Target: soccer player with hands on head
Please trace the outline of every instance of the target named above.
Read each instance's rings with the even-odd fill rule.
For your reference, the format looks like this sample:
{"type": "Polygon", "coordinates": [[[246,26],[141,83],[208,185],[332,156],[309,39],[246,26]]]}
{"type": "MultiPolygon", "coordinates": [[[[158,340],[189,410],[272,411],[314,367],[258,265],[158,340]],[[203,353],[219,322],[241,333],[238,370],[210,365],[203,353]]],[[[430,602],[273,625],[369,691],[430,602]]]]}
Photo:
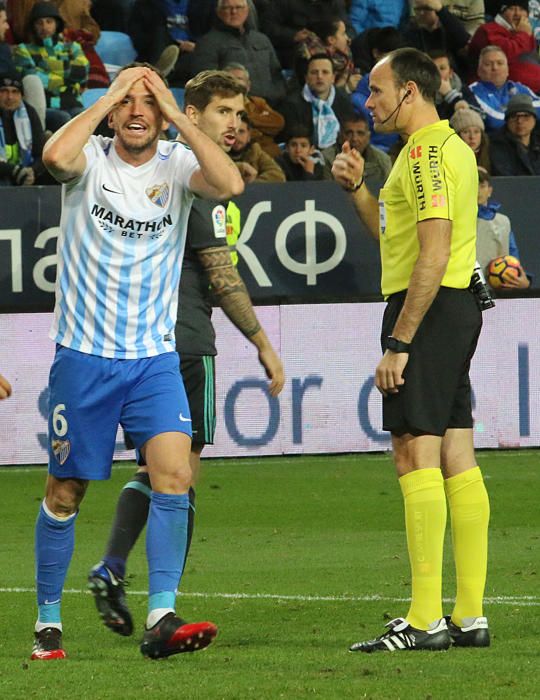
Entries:
{"type": "Polygon", "coordinates": [[[149,64],[133,64],[122,69],[104,96],[61,128],[46,144],[42,161],[63,187],[63,207],[58,245],[58,266],[55,308],[51,336],[57,347],[49,381],[49,474],[36,525],[36,570],[38,610],[32,659],[64,658],[60,607],[64,582],[73,551],[75,519],[90,480],[109,479],[118,423],[124,427],[148,465],[151,487],[147,534],[149,581],[148,615],[140,651],[151,659],[203,648],[216,636],[216,626],[209,622],[188,624],[175,614],[175,594],[183,571],[189,507],[191,418],[174,343],[179,281],[188,219],[194,195],[223,200],[242,193],[244,186],[236,167],[218,145],[199,130],[179,108],[163,80],[149,64]],[[168,121],[176,125],[186,145],[159,140],[168,121]],[[94,130],[106,115],[115,138],[92,136],[94,130]]]}
{"type": "MultiPolygon", "coordinates": [[[[230,249],[240,233],[239,211],[234,202],[226,203],[198,198],[193,204],[187,225],[186,246],[179,291],[179,312],[175,330],[177,350],[180,356],[180,368],[191,413],[192,439],[190,455],[192,478],[188,494],[190,506],[184,560],[184,565],[187,560],[195,522],[195,491],[201,467],[201,454],[206,444],[213,444],[216,421],[215,376],[216,335],[212,323],[213,302],[217,302],[233,324],[257,350],[259,360],[269,380],[268,391],[271,396],[277,396],[284,386],[284,373],[282,363],[257,318],[246,288],[235,265],[230,249]]],[[[113,526],[102,559],[89,573],[88,585],[103,623],[115,633],[125,636],[133,634],[133,619],[127,603],[124,589],[128,556],[147,522],[151,495],[151,485],[147,466],[139,453],[138,458],[139,469],[124,486],[118,500],[113,526]]],[[[245,109],[245,86],[223,71],[203,71],[185,84],[184,109],[189,119],[224,151],[229,152],[235,140],[235,133],[245,109]]],[[[131,442],[127,434],[126,445],[131,442]]]]}

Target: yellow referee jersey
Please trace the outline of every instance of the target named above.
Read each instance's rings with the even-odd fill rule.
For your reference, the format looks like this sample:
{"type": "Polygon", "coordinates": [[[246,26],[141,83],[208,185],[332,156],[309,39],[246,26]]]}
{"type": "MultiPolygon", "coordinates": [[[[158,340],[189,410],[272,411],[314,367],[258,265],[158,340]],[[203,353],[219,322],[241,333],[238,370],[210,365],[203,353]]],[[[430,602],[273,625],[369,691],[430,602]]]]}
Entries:
{"type": "Polygon", "coordinates": [[[447,119],[422,128],[412,134],[401,151],[379,196],[379,225],[382,271],[382,292],[385,297],[408,288],[410,278],[419,253],[417,223],[432,218],[452,220],[451,253],[447,269],[442,281],[442,286],[457,288],[468,288],[476,256],[476,234],[478,175],[476,161],[473,150],[450,128],[447,119]]]}

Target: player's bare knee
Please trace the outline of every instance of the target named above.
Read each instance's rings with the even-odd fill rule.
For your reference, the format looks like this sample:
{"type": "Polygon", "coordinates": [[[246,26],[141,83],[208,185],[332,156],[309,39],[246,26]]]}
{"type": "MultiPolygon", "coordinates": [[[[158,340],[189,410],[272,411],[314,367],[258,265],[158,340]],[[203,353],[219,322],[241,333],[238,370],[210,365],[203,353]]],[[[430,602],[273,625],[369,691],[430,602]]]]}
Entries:
{"type": "Polygon", "coordinates": [[[185,464],[171,465],[165,468],[155,467],[150,473],[150,478],[153,490],[158,492],[174,494],[186,493],[191,485],[192,477],[192,472],[188,463],[185,464]]]}
{"type": "Polygon", "coordinates": [[[47,484],[46,495],[45,501],[50,511],[55,515],[59,517],[68,517],[76,512],[85,494],[88,483],[86,480],[74,479],[57,479],[53,477],[49,477],[47,484]]]}

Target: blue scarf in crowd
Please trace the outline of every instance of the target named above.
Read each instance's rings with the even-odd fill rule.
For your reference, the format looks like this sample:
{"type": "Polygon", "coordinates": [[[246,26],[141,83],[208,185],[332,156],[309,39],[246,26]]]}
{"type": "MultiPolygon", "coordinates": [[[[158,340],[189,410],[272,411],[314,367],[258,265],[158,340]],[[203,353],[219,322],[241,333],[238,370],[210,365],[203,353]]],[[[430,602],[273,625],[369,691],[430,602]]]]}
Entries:
{"type": "MultiPolygon", "coordinates": [[[[20,158],[18,164],[27,167],[33,162],[32,149],[32,133],[30,120],[24,102],[22,102],[20,107],[13,113],[14,124],[19,148],[20,158]]],[[[2,119],[0,119],[0,161],[6,162],[8,158],[7,153],[4,127],[2,119]]]]}
{"type": "Polygon", "coordinates": [[[311,103],[315,137],[315,145],[322,149],[332,146],[336,143],[340,127],[339,121],[336,116],[331,106],[334,101],[336,92],[334,86],[332,86],[327,100],[318,99],[305,84],[303,90],[302,95],[305,100],[311,103]]]}

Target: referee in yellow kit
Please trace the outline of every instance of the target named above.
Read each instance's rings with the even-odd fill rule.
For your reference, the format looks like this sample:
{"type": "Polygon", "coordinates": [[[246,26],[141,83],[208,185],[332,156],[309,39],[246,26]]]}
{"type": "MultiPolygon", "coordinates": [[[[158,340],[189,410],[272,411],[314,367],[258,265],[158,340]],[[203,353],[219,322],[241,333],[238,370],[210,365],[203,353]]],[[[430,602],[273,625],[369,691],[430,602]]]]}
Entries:
{"type": "Polygon", "coordinates": [[[412,578],[412,600],[407,614],[388,623],[389,630],[376,639],[352,644],[350,651],[443,650],[451,646],[487,647],[490,642],[487,620],[482,607],[487,565],[488,497],[474,453],[469,368],[482,324],[480,306],[469,288],[475,261],[478,175],[473,152],[437,114],[434,102],[440,83],[439,71],[429,57],[414,48],[396,49],[376,64],[370,75],[371,94],[365,106],[372,112],[376,132],[398,132],[406,142],[376,202],[363,182],[363,158],[346,143],[333,164],[334,178],[353,193],[354,203],[363,221],[380,243],[382,266],[382,292],[387,301],[382,327],[382,358],[377,367],[375,382],[383,397],[383,428],[391,432],[394,458],[404,500],[406,532],[412,578]],[[457,596],[451,616],[443,616],[441,591],[443,548],[448,498],[457,581],[457,596]]]}

